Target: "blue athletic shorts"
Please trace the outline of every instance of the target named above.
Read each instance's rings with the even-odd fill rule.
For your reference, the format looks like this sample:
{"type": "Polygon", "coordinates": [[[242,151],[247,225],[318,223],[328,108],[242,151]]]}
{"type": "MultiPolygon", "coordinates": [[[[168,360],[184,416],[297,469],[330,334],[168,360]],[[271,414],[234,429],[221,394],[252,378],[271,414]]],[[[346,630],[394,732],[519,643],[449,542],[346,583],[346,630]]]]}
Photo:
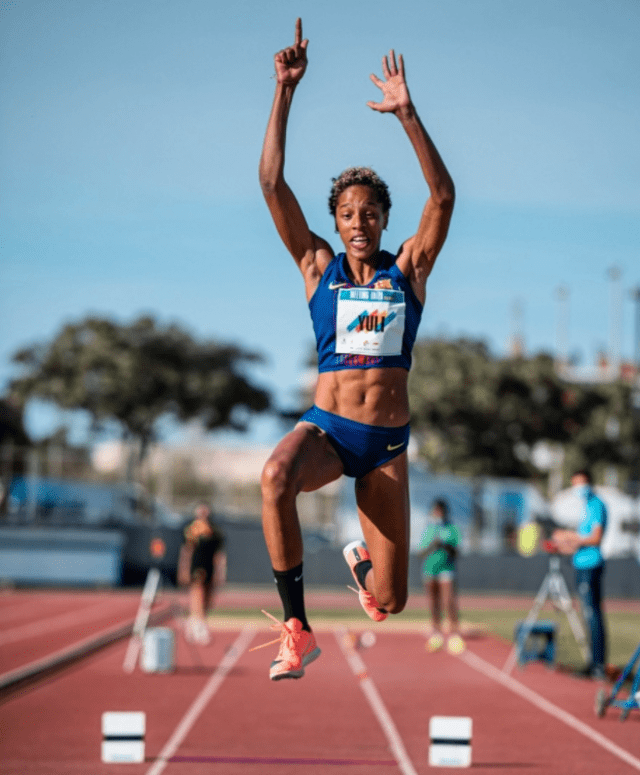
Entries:
{"type": "Polygon", "coordinates": [[[320,409],[315,405],[302,416],[300,421],[312,423],[325,432],[343,464],[345,475],[358,479],[405,451],[409,443],[410,426],[393,427],[373,426],[360,423],[320,409]]]}

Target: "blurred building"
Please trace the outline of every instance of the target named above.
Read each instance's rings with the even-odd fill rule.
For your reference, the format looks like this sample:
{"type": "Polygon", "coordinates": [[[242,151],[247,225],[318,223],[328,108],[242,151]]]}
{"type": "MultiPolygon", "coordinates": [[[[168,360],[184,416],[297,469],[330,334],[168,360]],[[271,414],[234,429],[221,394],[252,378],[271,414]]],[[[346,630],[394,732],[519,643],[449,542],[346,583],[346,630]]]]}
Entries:
{"type": "MultiPolygon", "coordinates": [[[[169,504],[176,510],[184,512],[189,511],[197,500],[205,499],[211,503],[214,511],[230,518],[252,518],[259,521],[261,510],[260,478],[262,470],[272,450],[272,446],[220,447],[203,438],[196,437],[176,445],[160,444],[152,445],[144,460],[141,472],[141,481],[163,501],[169,504]]],[[[314,493],[301,493],[298,502],[298,510],[302,524],[332,532],[335,509],[340,490],[340,483],[334,483],[314,493]]],[[[125,467],[129,452],[127,445],[120,442],[109,442],[96,446],[92,456],[93,465],[100,474],[114,476],[125,467]]]]}
{"type": "Polygon", "coordinates": [[[616,363],[611,361],[605,353],[600,353],[593,364],[585,366],[578,366],[562,361],[556,362],[556,372],[565,382],[580,384],[604,384],[621,381],[627,384],[634,384],[637,380],[638,369],[634,363],[625,361],[616,363]]]}

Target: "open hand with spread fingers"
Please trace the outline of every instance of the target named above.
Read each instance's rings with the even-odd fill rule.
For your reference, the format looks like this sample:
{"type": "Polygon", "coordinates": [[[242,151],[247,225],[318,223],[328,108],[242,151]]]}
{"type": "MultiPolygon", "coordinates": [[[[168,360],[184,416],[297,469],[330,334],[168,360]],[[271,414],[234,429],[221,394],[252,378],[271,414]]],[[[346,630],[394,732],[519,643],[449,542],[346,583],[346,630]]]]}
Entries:
{"type": "Polygon", "coordinates": [[[389,55],[382,58],[382,66],[384,81],[373,74],[370,77],[372,81],[384,93],[382,102],[368,101],[367,105],[374,110],[381,112],[396,112],[411,105],[411,100],[405,78],[403,56],[399,54],[397,62],[395,53],[392,48],[389,55]]]}
{"type": "Polygon", "coordinates": [[[295,37],[295,41],[294,45],[284,49],[277,53],[274,58],[276,71],[276,76],[278,83],[289,85],[295,85],[300,81],[304,74],[307,66],[307,56],[306,51],[308,44],[308,39],[302,39],[302,23],[300,18],[296,19],[295,37]]]}

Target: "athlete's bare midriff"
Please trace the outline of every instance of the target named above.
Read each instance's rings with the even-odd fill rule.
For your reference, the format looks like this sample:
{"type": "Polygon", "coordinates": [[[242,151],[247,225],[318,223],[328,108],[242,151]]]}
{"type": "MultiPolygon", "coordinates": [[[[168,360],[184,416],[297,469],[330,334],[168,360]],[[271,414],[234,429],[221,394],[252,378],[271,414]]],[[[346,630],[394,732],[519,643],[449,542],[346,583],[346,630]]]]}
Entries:
{"type": "Polygon", "coordinates": [[[407,385],[408,370],[399,368],[348,369],[337,371],[329,371],[319,374],[314,403],[321,409],[364,424],[391,427],[399,427],[409,423],[409,409],[407,385]]]}

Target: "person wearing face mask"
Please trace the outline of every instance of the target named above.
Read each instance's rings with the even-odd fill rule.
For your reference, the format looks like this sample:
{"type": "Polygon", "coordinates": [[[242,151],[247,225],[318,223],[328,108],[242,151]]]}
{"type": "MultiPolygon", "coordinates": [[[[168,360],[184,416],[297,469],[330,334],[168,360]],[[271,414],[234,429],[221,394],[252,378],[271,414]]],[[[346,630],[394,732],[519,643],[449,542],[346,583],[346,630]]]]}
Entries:
{"type": "Polygon", "coordinates": [[[601,544],[607,524],[607,511],[603,501],[593,492],[591,475],[586,469],[574,472],[570,482],[583,504],[581,520],[576,531],[566,530],[557,530],[553,533],[552,540],[554,545],[561,554],[572,555],[576,574],[577,587],[583,614],[590,638],[591,654],[591,663],[582,671],[584,675],[601,679],[605,678],[606,636],[602,611],[602,581],[604,569],[604,560],[601,549],[601,544]]]}

